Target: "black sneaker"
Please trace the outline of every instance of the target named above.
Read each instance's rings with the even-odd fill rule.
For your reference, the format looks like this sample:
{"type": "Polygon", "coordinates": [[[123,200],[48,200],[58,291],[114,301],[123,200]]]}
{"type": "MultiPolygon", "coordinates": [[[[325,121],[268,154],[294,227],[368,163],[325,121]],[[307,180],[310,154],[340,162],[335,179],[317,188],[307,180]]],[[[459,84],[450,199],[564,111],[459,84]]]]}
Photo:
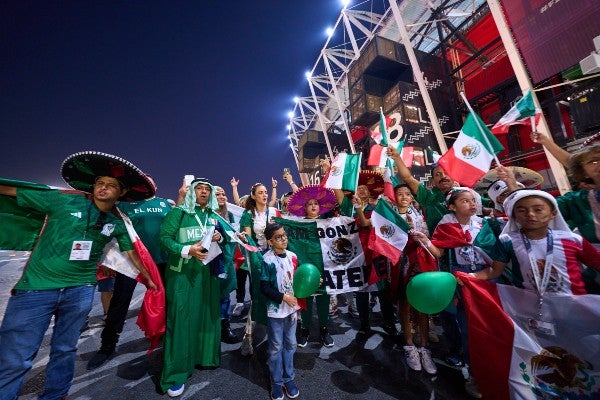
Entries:
{"type": "Polygon", "coordinates": [[[299,338],[297,341],[297,345],[302,348],[306,347],[308,343],[309,334],[309,330],[305,329],[301,329],[301,333],[299,338]]]}
{"type": "Polygon", "coordinates": [[[98,368],[108,360],[114,352],[114,348],[113,350],[107,349],[100,349],[89,361],[87,365],[87,370],[92,370],[98,368]]]}
{"type": "Polygon", "coordinates": [[[358,333],[366,335],[369,335],[371,331],[371,328],[369,324],[367,323],[361,323],[358,333]]]}
{"type": "Polygon", "coordinates": [[[388,324],[390,323],[382,325],[383,330],[389,335],[392,336],[397,336],[399,333],[395,325],[396,324],[388,324]]]}
{"type": "Polygon", "coordinates": [[[320,329],[320,337],[322,344],[326,347],[330,347],[334,346],[334,342],[332,337],[331,336],[328,332],[328,328],[324,327],[320,329]]]}

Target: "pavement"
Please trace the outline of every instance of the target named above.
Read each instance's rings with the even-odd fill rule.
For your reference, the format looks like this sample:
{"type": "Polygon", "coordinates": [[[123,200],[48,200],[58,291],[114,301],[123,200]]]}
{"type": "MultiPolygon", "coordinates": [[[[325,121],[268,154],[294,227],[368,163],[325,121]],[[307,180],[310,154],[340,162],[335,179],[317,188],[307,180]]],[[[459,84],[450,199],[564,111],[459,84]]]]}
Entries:
{"type": "MultiPolygon", "coordinates": [[[[467,399],[461,370],[446,366],[439,360],[444,354],[443,336],[440,343],[432,343],[432,353],[438,364],[438,374],[433,376],[423,371],[416,372],[409,369],[404,360],[400,338],[387,335],[379,326],[381,318],[377,305],[373,310],[372,323],[373,331],[368,338],[356,338],[360,322],[345,312],[347,308],[342,306],[338,317],[330,320],[330,331],[335,342],[332,348],[324,348],[318,340],[318,324],[315,318],[308,346],[297,350],[295,357],[296,382],[300,390],[299,399],[428,399],[467,399]]],[[[108,399],[168,399],[168,395],[159,393],[156,385],[162,366],[162,352],[160,348],[147,355],[148,343],[135,323],[145,288],[138,284],[116,353],[103,365],[92,371],[86,370],[87,362],[99,348],[102,325],[102,309],[98,293],[90,317],[90,327],[82,333],[78,346],[74,381],[69,394],[69,400],[108,399]]],[[[196,370],[186,384],[186,390],[178,399],[220,399],[224,400],[269,399],[269,377],[267,365],[265,328],[257,325],[254,337],[254,355],[242,356],[239,344],[222,344],[221,367],[210,370],[196,370]]],[[[27,257],[24,253],[0,252],[0,314],[3,318],[10,291],[22,272],[27,257]]],[[[51,326],[33,363],[33,367],[26,377],[19,399],[35,399],[43,389],[44,373],[48,358],[52,330],[51,326]]],[[[241,317],[232,319],[232,331],[242,338],[248,305],[241,317]]]]}

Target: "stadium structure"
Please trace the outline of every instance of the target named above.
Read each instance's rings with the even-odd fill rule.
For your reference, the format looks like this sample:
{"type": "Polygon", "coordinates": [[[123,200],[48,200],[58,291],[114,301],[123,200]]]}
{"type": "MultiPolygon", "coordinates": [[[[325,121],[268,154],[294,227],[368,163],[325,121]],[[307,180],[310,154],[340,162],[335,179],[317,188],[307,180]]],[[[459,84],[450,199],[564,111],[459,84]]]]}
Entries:
{"type": "MultiPolygon", "coordinates": [[[[468,110],[461,94],[488,125],[495,124],[527,90],[533,90],[535,103],[544,112],[536,130],[550,136],[560,146],[570,151],[576,150],[586,138],[600,132],[600,23],[600,3],[596,0],[428,0],[371,0],[359,2],[346,2],[311,70],[306,73],[307,87],[304,95],[296,98],[287,129],[292,150],[304,184],[318,184],[323,177],[318,161],[326,156],[333,157],[340,152],[363,153],[363,169],[373,142],[372,133],[379,130],[380,110],[387,117],[389,142],[393,144],[404,141],[403,159],[409,164],[414,175],[426,183],[430,178],[432,150],[440,154],[452,146],[468,110]]],[[[530,140],[531,127],[513,125],[507,134],[498,136],[505,149],[499,156],[502,165],[524,166],[538,172],[544,177],[542,189],[559,193],[571,190],[564,168],[539,145],[530,140]]]]}

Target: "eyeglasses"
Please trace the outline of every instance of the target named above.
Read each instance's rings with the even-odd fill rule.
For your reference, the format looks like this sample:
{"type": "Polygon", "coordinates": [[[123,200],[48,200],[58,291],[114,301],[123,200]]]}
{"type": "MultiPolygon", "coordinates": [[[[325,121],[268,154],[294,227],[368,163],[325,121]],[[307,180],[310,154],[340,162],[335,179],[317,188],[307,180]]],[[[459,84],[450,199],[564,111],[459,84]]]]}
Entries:
{"type": "Polygon", "coordinates": [[[99,187],[105,187],[111,190],[115,190],[116,191],[120,190],[120,185],[115,183],[107,182],[100,180],[95,182],[94,186],[99,187]]]}
{"type": "Polygon", "coordinates": [[[279,242],[282,242],[288,239],[288,238],[287,234],[281,234],[279,235],[274,235],[272,238],[272,240],[279,242]]]}
{"type": "Polygon", "coordinates": [[[596,165],[600,164],[600,159],[592,159],[587,161],[583,164],[588,165],[596,165]]]}

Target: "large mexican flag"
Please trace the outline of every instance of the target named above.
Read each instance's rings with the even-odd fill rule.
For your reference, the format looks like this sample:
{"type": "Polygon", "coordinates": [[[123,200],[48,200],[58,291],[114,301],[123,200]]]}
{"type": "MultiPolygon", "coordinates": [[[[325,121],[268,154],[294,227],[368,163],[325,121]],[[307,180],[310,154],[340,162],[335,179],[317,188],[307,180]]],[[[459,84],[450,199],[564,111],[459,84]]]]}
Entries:
{"type": "Polygon", "coordinates": [[[455,272],[463,283],[462,292],[467,310],[469,344],[472,372],[485,400],[526,399],[600,399],[600,295],[572,295],[560,293],[545,293],[541,313],[539,318],[539,299],[537,293],[512,286],[498,284],[473,278],[463,273],[455,272]]]}
{"type": "Polygon", "coordinates": [[[299,264],[310,263],[318,267],[322,272],[323,281],[323,287],[328,294],[334,294],[359,290],[367,286],[367,278],[364,273],[364,256],[358,233],[358,227],[354,218],[341,216],[325,219],[310,220],[306,219],[288,219],[276,218],[277,222],[284,226],[288,235],[288,249],[297,254],[299,264]]]}

